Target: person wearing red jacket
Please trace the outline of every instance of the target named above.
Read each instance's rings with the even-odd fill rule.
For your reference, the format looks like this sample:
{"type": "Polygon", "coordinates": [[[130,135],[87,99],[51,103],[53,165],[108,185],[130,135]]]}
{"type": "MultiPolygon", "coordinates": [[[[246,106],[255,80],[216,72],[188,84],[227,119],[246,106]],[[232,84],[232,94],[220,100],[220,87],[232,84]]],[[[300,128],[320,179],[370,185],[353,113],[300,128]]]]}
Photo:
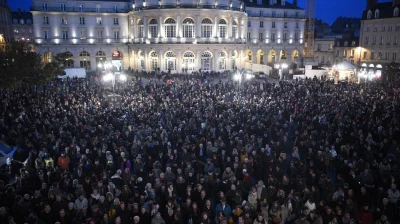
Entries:
{"type": "Polygon", "coordinates": [[[360,223],[365,224],[373,224],[373,214],[369,209],[368,205],[364,205],[363,209],[362,207],[361,210],[361,211],[357,213],[357,216],[360,222],[360,223]]]}

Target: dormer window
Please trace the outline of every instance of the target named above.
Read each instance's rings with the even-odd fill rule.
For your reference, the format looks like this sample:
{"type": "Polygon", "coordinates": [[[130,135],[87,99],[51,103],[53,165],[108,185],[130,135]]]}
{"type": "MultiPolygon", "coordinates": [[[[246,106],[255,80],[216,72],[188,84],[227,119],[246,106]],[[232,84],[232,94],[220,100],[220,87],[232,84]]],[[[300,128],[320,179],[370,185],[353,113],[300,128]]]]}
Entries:
{"type": "Polygon", "coordinates": [[[260,5],[262,5],[262,0],[257,0],[257,4],[260,5]]]}
{"type": "Polygon", "coordinates": [[[399,15],[399,8],[396,7],[394,10],[393,15],[394,17],[398,17],[399,15]]]}
{"type": "Polygon", "coordinates": [[[348,46],[348,42],[346,40],[344,43],[345,48],[346,47],[348,46]]]}
{"type": "Polygon", "coordinates": [[[286,0],[281,0],[281,6],[285,6],[286,2],[286,0]]]}
{"type": "Polygon", "coordinates": [[[379,12],[378,8],[375,12],[375,19],[378,19],[379,17],[379,12]]]}
{"type": "Polygon", "coordinates": [[[367,19],[371,19],[372,15],[372,12],[369,10],[367,14],[367,19]]]}
{"type": "Polygon", "coordinates": [[[353,47],[357,44],[356,43],[355,41],[352,41],[352,45],[353,47]]]}

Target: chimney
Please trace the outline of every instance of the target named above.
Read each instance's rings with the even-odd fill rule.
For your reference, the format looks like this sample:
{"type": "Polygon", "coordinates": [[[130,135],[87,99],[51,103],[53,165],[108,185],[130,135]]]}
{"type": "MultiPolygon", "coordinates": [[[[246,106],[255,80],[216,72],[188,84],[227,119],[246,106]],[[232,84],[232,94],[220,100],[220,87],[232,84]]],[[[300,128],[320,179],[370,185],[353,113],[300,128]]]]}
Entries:
{"type": "Polygon", "coordinates": [[[367,10],[372,8],[376,6],[378,1],[379,0],[367,0],[366,10],[367,8],[367,10]]]}
{"type": "Polygon", "coordinates": [[[293,0],[293,5],[296,6],[297,6],[298,2],[298,0],[293,0]]]}
{"type": "Polygon", "coordinates": [[[400,5],[400,0],[392,0],[392,6],[394,7],[398,5],[400,5]]]}

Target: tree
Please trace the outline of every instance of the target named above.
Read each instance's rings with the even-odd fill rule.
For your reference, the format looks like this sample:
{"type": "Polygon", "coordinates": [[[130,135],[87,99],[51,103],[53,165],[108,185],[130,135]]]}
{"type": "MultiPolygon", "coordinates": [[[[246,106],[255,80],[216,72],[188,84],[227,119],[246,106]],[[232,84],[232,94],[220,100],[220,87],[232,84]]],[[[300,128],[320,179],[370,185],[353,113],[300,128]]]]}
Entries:
{"type": "Polygon", "coordinates": [[[56,62],[51,63],[47,64],[43,64],[42,57],[41,55],[33,51],[31,47],[27,44],[23,42],[14,42],[7,45],[6,50],[0,57],[0,87],[5,88],[18,88],[24,85],[36,85],[36,86],[45,84],[48,81],[63,73],[62,67],[56,62]]]}
{"type": "Polygon", "coordinates": [[[62,69],[69,68],[67,67],[72,67],[74,62],[72,58],[72,54],[69,52],[62,52],[64,53],[60,53],[56,55],[55,54],[54,61],[59,64],[62,69]]]}
{"type": "Polygon", "coordinates": [[[384,72],[386,73],[388,80],[393,80],[391,81],[398,79],[400,76],[400,63],[392,62],[386,66],[384,72]]]}

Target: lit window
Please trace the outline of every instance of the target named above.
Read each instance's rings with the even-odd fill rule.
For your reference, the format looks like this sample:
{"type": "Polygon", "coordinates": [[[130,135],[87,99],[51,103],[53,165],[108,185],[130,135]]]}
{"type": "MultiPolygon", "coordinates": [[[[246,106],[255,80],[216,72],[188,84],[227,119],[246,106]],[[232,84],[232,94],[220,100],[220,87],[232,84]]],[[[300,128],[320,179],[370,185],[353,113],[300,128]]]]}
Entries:
{"type": "Polygon", "coordinates": [[[394,10],[393,16],[396,17],[400,16],[399,15],[399,8],[396,7],[394,10]]]}
{"type": "Polygon", "coordinates": [[[203,38],[208,38],[212,37],[212,23],[210,19],[206,18],[207,19],[203,19],[201,26],[201,33],[203,38]]]}
{"type": "Polygon", "coordinates": [[[221,19],[219,22],[219,37],[222,38],[226,38],[227,23],[226,22],[224,19],[221,19]]]}
{"type": "Polygon", "coordinates": [[[141,18],[138,22],[138,32],[139,38],[143,38],[144,36],[144,24],[142,19],[141,18]]]}
{"type": "Polygon", "coordinates": [[[176,37],[176,24],[175,20],[171,19],[173,18],[168,18],[165,22],[164,29],[165,27],[165,37],[169,38],[173,38],[176,37]]]}
{"type": "Polygon", "coordinates": [[[196,37],[194,35],[194,20],[190,18],[187,18],[183,20],[183,37],[188,38],[192,38],[196,37]]]}
{"type": "Polygon", "coordinates": [[[158,35],[158,24],[156,19],[151,19],[149,23],[149,26],[150,38],[156,38],[158,35]]]}
{"type": "Polygon", "coordinates": [[[233,38],[237,38],[237,22],[235,21],[233,21],[232,28],[232,36],[233,38]]]}

